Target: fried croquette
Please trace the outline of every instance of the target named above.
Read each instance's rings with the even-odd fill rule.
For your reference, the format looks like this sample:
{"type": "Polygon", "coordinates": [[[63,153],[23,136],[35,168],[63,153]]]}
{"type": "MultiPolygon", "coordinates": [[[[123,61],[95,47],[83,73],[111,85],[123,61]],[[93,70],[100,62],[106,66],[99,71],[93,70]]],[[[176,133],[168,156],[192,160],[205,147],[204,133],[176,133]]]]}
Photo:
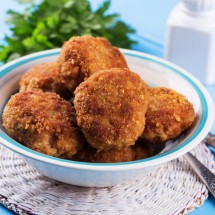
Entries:
{"type": "Polygon", "coordinates": [[[3,125],[10,136],[24,145],[36,151],[52,156],[69,159],[81,149],[84,141],[81,131],[76,125],[75,113],[74,109],[70,104],[55,93],[35,91],[25,91],[17,94],[11,97],[4,110],[2,118],[3,125]]]}
{"type": "Polygon", "coordinates": [[[95,73],[85,81],[83,82],[76,88],[75,93],[74,106],[76,110],[78,127],[80,127],[90,145],[96,149],[105,150],[112,148],[123,148],[130,145],[133,145],[143,131],[145,123],[145,114],[147,106],[147,93],[148,85],[136,74],[125,68],[114,68],[109,70],[105,70],[95,73]]]}
{"type": "Polygon", "coordinates": [[[128,68],[127,64],[122,53],[120,52],[118,48],[112,46],[106,38],[87,36],[74,36],[69,41],[65,42],[62,48],[58,61],[61,67],[61,73],[66,83],[68,88],[73,92],[78,85],[87,78],[94,73],[106,69],[110,69],[114,67],[123,68],[128,68]]]}
{"type": "Polygon", "coordinates": [[[20,92],[29,91],[33,91],[54,92],[58,94],[63,98],[68,99],[72,97],[71,93],[67,88],[65,83],[61,76],[60,71],[59,65],[55,62],[50,62],[44,64],[38,65],[33,67],[29,70],[21,77],[20,84],[20,92]]]}
{"type": "Polygon", "coordinates": [[[131,161],[143,159],[152,156],[150,152],[146,146],[139,144],[134,144],[136,145],[126,147],[121,149],[116,149],[102,150],[97,150],[88,145],[86,146],[72,158],[73,160],[85,162],[104,163],[105,163],[126,162],[131,161]]]}
{"type": "Polygon", "coordinates": [[[146,121],[145,128],[142,135],[142,138],[149,143],[161,143],[174,138],[180,135],[184,131],[188,129],[193,123],[195,119],[195,114],[193,106],[186,98],[186,97],[175,91],[174,90],[162,87],[149,88],[148,102],[148,106],[146,114],[146,121]]]}

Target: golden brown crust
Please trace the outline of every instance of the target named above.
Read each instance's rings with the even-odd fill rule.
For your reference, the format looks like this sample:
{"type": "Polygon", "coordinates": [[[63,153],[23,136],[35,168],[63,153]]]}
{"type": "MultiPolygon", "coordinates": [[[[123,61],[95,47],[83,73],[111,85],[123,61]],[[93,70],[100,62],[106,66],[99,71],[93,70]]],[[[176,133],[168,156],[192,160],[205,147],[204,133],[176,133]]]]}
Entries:
{"type": "Polygon", "coordinates": [[[133,145],[134,143],[141,134],[144,128],[145,122],[145,114],[147,106],[147,93],[148,85],[136,74],[125,68],[113,68],[115,69],[101,71],[94,74],[84,82],[83,82],[76,88],[74,104],[77,115],[77,122],[90,145],[95,148],[99,149],[118,148],[122,148],[126,146],[133,145]]]}
{"type": "Polygon", "coordinates": [[[59,66],[56,62],[49,62],[51,63],[47,63],[39,65],[33,67],[29,70],[21,77],[20,84],[20,92],[29,91],[33,91],[54,92],[58,94],[63,98],[67,99],[72,97],[72,96],[71,92],[67,89],[65,82],[62,78],[60,73],[59,66]]]}
{"type": "Polygon", "coordinates": [[[80,36],[82,37],[75,36],[68,41],[64,43],[61,53],[59,57],[58,61],[61,67],[61,73],[69,89],[73,92],[78,85],[84,80],[94,73],[101,70],[113,68],[113,67],[126,68],[128,67],[124,57],[122,53],[120,52],[118,48],[112,46],[105,38],[88,36],[80,36]]]}
{"type": "Polygon", "coordinates": [[[150,143],[161,143],[168,140],[176,137],[186,130],[191,126],[195,119],[195,114],[193,106],[186,98],[186,97],[175,91],[174,90],[162,87],[149,88],[149,101],[147,110],[146,115],[146,123],[144,131],[142,135],[142,138],[150,143]]]}
{"type": "Polygon", "coordinates": [[[151,156],[150,152],[144,145],[136,143],[135,145],[126,147],[121,149],[98,150],[97,150],[93,148],[88,145],[86,146],[72,158],[73,160],[85,162],[104,163],[105,163],[126,162],[131,161],[143,159],[151,156]]]}
{"type": "Polygon", "coordinates": [[[70,159],[78,150],[82,148],[83,138],[81,131],[76,125],[75,112],[73,107],[68,102],[64,100],[58,95],[54,93],[35,91],[29,91],[25,92],[19,93],[11,97],[4,110],[2,120],[3,120],[3,124],[9,135],[10,135],[21,143],[32,149],[45,154],[58,157],[70,159]]]}

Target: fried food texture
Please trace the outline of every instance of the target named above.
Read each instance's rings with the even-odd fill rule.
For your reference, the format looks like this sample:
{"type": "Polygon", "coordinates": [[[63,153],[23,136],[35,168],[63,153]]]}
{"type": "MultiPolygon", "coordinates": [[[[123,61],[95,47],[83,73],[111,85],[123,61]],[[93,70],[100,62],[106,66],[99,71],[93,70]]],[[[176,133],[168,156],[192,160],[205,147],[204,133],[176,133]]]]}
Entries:
{"type": "Polygon", "coordinates": [[[148,86],[138,75],[127,69],[114,68],[114,69],[100,71],[94,74],[89,78],[78,86],[75,91],[75,95],[74,106],[76,110],[78,127],[80,127],[90,145],[97,149],[105,150],[113,148],[123,148],[127,146],[133,145],[138,138],[142,134],[145,124],[145,114],[147,106],[147,92],[148,86]]]}
{"type": "Polygon", "coordinates": [[[187,99],[187,98],[174,90],[162,87],[156,87],[154,88],[150,88],[148,98],[149,99],[148,106],[146,114],[146,123],[144,131],[141,137],[149,143],[161,143],[174,138],[178,136],[192,125],[195,119],[195,114],[193,106],[187,99]]]}
{"type": "Polygon", "coordinates": [[[101,70],[115,68],[113,67],[124,68],[128,68],[127,64],[123,55],[118,48],[112,46],[106,38],[87,36],[75,36],[68,41],[64,43],[63,47],[58,60],[61,70],[62,77],[63,77],[66,83],[68,88],[73,92],[78,85],[83,81],[87,79],[92,74],[101,70]]]}
{"type": "Polygon", "coordinates": [[[29,91],[33,91],[54,92],[58,94],[63,98],[67,99],[71,97],[73,97],[72,96],[71,92],[67,89],[65,82],[62,78],[60,73],[59,66],[56,62],[49,62],[51,63],[47,63],[35,66],[26,72],[24,74],[21,78],[20,83],[20,92],[29,91]]]}
{"type": "Polygon", "coordinates": [[[84,141],[81,131],[76,125],[75,112],[72,106],[58,95],[54,93],[35,91],[25,91],[17,94],[11,97],[4,110],[2,118],[3,125],[10,136],[24,145],[38,152],[52,156],[69,159],[81,149],[84,141]]]}
{"type": "Polygon", "coordinates": [[[85,147],[72,158],[73,159],[77,161],[87,162],[102,163],[111,163],[122,162],[126,162],[143,159],[152,156],[150,152],[146,146],[139,144],[136,143],[135,145],[126,147],[121,149],[115,149],[101,150],[97,150],[93,148],[88,145],[85,147]]]}

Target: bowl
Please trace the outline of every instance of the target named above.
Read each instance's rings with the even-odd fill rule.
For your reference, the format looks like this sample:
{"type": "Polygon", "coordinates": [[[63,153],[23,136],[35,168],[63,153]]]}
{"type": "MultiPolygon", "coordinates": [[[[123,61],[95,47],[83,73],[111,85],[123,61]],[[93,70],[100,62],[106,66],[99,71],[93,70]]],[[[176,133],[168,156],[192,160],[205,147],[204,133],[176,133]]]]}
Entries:
{"type": "MultiPolygon", "coordinates": [[[[178,66],[156,57],[135,51],[120,49],[124,54],[130,69],[137,73],[148,83],[152,86],[163,86],[171,88],[185,95],[193,105],[196,113],[196,119],[194,124],[183,136],[171,142],[171,146],[159,154],[145,159],[130,162],[112,163],[105,164],[103,163],[95,163],[81,162],[62,159],[45,155],[32,150],[20,144],[8,136],[0,122],[0,141],[3,145],[21,156],[33,167],[46,176],[59,181],[75,185],[93,187],[105,187],[129,182],[145,176],[149,173],[157,168],[163,163],[169,161],[178,157],[189,151],[202,141],[209,131],[212,126],[214,115],[213,103],[207,91],[204,87],[198,80],[178,66]]],[[[16,92],[18,88],[18,83],[21,76],[25,71],[35,65],[56,60],[60,52],[60,49],[52,49],[54,50],[43,51],[20,58],[0,67],[0,113],[2,114],[4,107],[10,96],[16,92]]]]}

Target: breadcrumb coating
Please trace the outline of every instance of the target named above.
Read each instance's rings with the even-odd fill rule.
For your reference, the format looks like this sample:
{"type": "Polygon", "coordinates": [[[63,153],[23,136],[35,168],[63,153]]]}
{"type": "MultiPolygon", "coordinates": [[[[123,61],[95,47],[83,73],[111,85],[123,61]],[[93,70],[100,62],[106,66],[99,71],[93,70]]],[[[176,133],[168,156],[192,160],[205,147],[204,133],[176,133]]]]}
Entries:
{"type": "Polygon", "coordinates": [[[125,162],[143,159],[152,156],[152,155],[146,146],[139,144],[136,143],[135,145],[126,147],[121,149],[98,150],[97,150],[93,148],[88,145],[86,146],[72,158],[73,160],[85,162],[104,163],[108,163],[125,162]]]}
{"type": "Polygon", "coordinates": [[[129,70],[126,60],[118,48],[111,45],[105,38],[89,36],[74,36],[64,43],[57,62],[50,62],[35,66],[24,73],[19,82],[20,88],[18,93],[12,96],[6,105],[2,115],[3,125],[9,135],[22,144],[38,152],[56,157],[84,162],[106,163],[127,162],[146,158],[158,153],[163,149],[166,141],[177,137],[192,126],[195,119],[195,112],[193,106],[185,96],[171,89],[163,87],[150,87],[135,73],[129,70]]]}
{"type": "Polygon", "coordinates": [[[192,125],[195,119],[195,114],[193,106],[187,99],[187,98],[174,90],[162,87],[149,88],[148,106],[146,114],[146,123],[144,131],[142,135],[143,139],[150,143],[161,143],[174,138],[178,136],[192,125]]]}
{"type": "Polygon", "coordinates": [[[36,151],[52,156],[70,159],[77,151],[81,149],[84,141],[81,131],[76,125],[76,121],[74,108],[66,101],[58,95],[54,93],[35,91],[25,91],[17,94],[11,97],[4,110],[2,118],[3,125],[10,136],[24,145],[36,151]]]}
{"type": "Polygon", "coordinates": [[[87,36],[73,36],[69,41],[65,42],[62,48],[58,61],[61,68],[61,73],[66,83],[68,88],[73,92],[78,85],[87,78],[94,73],[106,69],[110,69],[114,67],[124,68],[128,67],[124,57],[122,53],[120,52],[118,48],[112,46],[106,38],[87,36]]]}
{"type": "Polygon", "coordinates": [[[147,92],[148,86],[137,74],[132,72],[128,69],[112,68],[114,69],[100,71],[94,74],[84,82],[83,82],[76,88],[75,93],[74,105],[77,115],[77,121],[78,125],[82,130],[87,140],[91,146],[98,149],[123,148],[130,145],[133,145],[138,138],[142,134],[145,124],[145,114],[147,106],[147,92]]]}
{"type": "Polygon", "coordinates": [[[72,93],[67,89],[65,82],[62,78],[60,72],[58,63],[54,62],[51,62],[39,65],[33,67],[26,72],[24,74],[21,78],[20,83],[20,92],[29,91],[33,91],[54,92],[58,94],[63,98],[68,99],[72,97],[72,93]]]}

